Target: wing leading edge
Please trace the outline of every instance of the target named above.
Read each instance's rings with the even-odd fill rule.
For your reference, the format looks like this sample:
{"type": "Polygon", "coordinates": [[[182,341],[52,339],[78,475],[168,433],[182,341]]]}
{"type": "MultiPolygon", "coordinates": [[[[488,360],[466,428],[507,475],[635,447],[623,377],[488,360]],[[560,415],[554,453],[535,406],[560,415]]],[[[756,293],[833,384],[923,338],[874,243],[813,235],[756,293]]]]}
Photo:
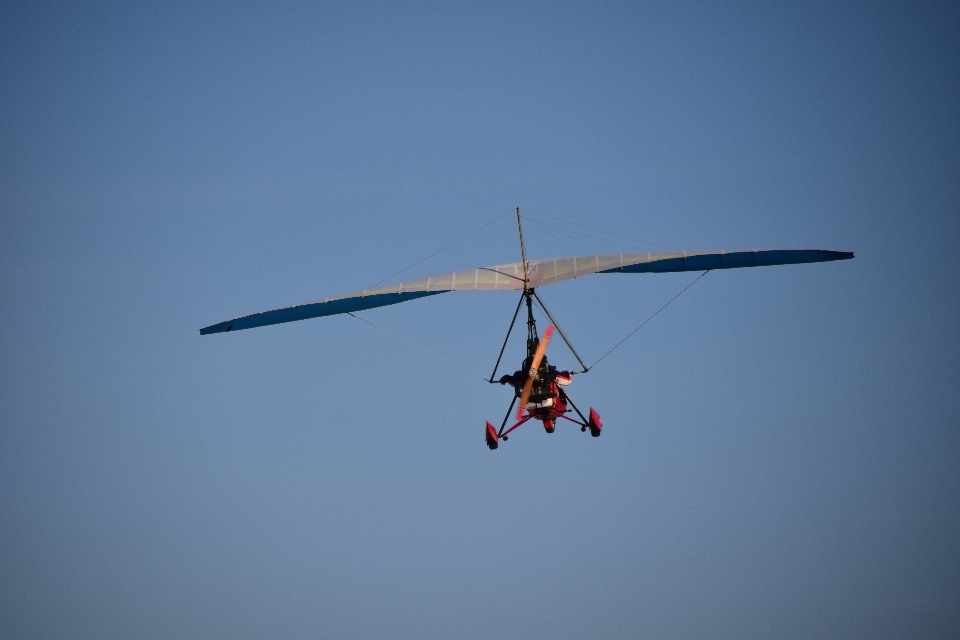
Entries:
{"type": "MultiPolygon", "coordinates": [[[[852,259],[855,253],[824,250],[758,250],[750,251],[674,252],[597,255],[527,261],[529,287],[539,287],[594,273],[658,273],[708,270],[807,263],[852,259]]],[[[239,330],[370,309],[457,290],[518,290],[523,288],[523,264],[518,262],[449,273],[323,299],[237,318],[200,329],[201,335],[239,330]]]]}

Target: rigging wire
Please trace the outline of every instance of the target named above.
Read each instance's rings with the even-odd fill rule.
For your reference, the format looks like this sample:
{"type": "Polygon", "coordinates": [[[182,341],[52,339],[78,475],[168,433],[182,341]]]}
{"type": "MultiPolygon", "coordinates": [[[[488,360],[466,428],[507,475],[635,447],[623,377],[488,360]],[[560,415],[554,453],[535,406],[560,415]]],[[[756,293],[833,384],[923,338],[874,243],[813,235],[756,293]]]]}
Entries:
{"type": "Polygon", "coordinates": [[[589,226],[584,224],[545,214],[526,209],[520,209],[530,213],[574,225],[611,235],[631,240],[656,247],[673,251],[676,251],[676,249],[624,235],[589,226]]]}
{"type": "Polygon", "coordinates": [[[347,311],[348,315],[377,329],[408,344],[437,358],[451,365],[460,369],[465,372],[486,382],[487,380],[485,377],[436,353],[405,338],[389,331],[367,320],[359,317],[347,311]]]}
{"type": "MultiPolygon", "coordinates": [[[[581,248],[576,245],[568,239],[556,234],[563,234],[574,238],[581,243],[597,249],[603,250],[605,247],[594,244],[581,238],[567,231],[551,225],[546,225],[539,221],[525,216],[521,216],[528,222],[540,228],[546,233],[561,242],[578,250],[581,248]]],[[[596,239],[605,242],[611,242],[601,239],[596,239]]]]}
{"type": "Polygon", "coordinates": [[[552,229],[557,232],[578,240],[591,246],[599,246],[585,240],[586,237],[595,242],[604,243],[604,246],[598,247],[604,250],[610,245],[617,247],[629,247],[632,249],[646,252],[650,249],[635,242],[627,242],[623,240],[619,240],[601,237],[596,235],[566,228],[560,225],[541,220],[536,220],[527,216],[523,216],[527,221],[540,226],[545,229],[552,229]]]}
{"type": "Polygon", "coordinates": [[[707,274],[711,270],[706,270],[699,276],[654,313],[649,317],[639,326],[635,329],[597,360],[594,364],[590,366],[591,370],[600,362],[632,336],[681,295],[707,274]]]}
{"type": "Polygon", "coordinates": [[[425,261],[435,256],[465,239],[500,220],[514,212],[509,211],[465,235],[451,243],[405,268],[391,275],[369,288],[374,288],[403,273],[425,261]]]}
{"type": "Polygon", "coordinates": [[[635,247],[635,245],[602,238],[586,233],[573,231],[556,224],[552,224],[542,220],[537,220],[527,216],[523,216],[525,220],[546,230],[549,229],[555,232],[589,245],[594,247],[603,248],[584,239],[588,238],[594,241],[610,244],[635,247]]]}

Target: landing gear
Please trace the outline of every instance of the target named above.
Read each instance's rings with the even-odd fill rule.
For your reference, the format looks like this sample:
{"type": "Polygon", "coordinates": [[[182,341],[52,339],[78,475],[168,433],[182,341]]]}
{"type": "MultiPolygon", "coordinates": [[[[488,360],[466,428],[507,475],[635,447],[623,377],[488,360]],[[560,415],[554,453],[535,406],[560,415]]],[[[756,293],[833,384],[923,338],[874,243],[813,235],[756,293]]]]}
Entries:
{"type": "Polygon", "coordinates": [[[580,411],[563,388],[559,389],[558,404],[548,413],[541,417],[529,412],[521,417],[517,423],[507,429],[506,426],[517,399],[515,396],[498,432],[490,423],[486,423],[486,440],[488,447],[492,450],[497,448],[500,440],[507,441],[510,433],[531,419],[542,420],[546,433],[551,434],[555,432],[556,421],[561,418],[580,426],[581,432],[585,432],[589,429],[592,437],[597,437],[601,434],[602,424],[599,414],[591,407],[589,411],[589,418],[580,411]],[[579,420],[565,414],[570,411],[564,409],[568,404],[579,418],[579,420]]]}
{"type": "MultiPolygon", "coordinates": [[[[591,407],[589,411],[589,419],[582,415],[571,402],[571,405],[582,420],[577,420],[564,414],[553,414],[557,417],[541,418],[545,429],[546,433],[551,434],[555,432],[556,424],[556,418],[563,418],[580,426],[581,433],[589,430],[592,437],[600,437],[602,430],[602,421],[596,410],[591,407]]],[[[490,423],[486,422],[486,438],[487,446],[492,450],[497,449],[500,440],[508,441],[508,434],[532,418],[532,414],[526,414],[520,421],[505,432],[498,433],[490,423]]],[[[565,399],[569,402],[569,395],[565,399]]]]}

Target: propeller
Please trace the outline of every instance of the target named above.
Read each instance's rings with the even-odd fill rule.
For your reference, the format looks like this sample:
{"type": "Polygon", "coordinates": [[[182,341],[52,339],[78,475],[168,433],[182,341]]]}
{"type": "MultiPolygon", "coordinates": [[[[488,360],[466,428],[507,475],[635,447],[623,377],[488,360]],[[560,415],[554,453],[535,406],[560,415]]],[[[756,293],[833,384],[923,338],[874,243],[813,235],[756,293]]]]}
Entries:
{"type": "Polygon", "coordinates": [[[517,420],[521,419],[525,407],[529,398],[538,369],[545,352],[554,328],[552,325],[549,325],[544,332],[533,358],[527,379],[524,385],[521,396],[517,416],[517,420]]]}

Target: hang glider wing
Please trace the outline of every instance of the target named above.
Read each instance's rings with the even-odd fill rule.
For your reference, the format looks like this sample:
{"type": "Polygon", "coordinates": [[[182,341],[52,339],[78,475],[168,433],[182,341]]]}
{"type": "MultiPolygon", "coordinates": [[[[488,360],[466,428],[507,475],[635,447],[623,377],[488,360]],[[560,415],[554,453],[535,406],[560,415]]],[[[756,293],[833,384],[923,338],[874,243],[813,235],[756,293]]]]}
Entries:
{"type": "MultiPolygon", "coordinates": [[[[529,287],[535,288],[594,273],[656,273],[694,271],[821,262],[854,258],[854,253],[823,250],[750,250],[744,251],[671,252],[597,255],[527,261],[529,287]]],[[[395,304],[409,300],[459,290],[520,290],[524,286],[522,262],[455,272],[389,285],[237,318],[200,329],[201,335],[232,331],[358,311],[395,304]]]]}

